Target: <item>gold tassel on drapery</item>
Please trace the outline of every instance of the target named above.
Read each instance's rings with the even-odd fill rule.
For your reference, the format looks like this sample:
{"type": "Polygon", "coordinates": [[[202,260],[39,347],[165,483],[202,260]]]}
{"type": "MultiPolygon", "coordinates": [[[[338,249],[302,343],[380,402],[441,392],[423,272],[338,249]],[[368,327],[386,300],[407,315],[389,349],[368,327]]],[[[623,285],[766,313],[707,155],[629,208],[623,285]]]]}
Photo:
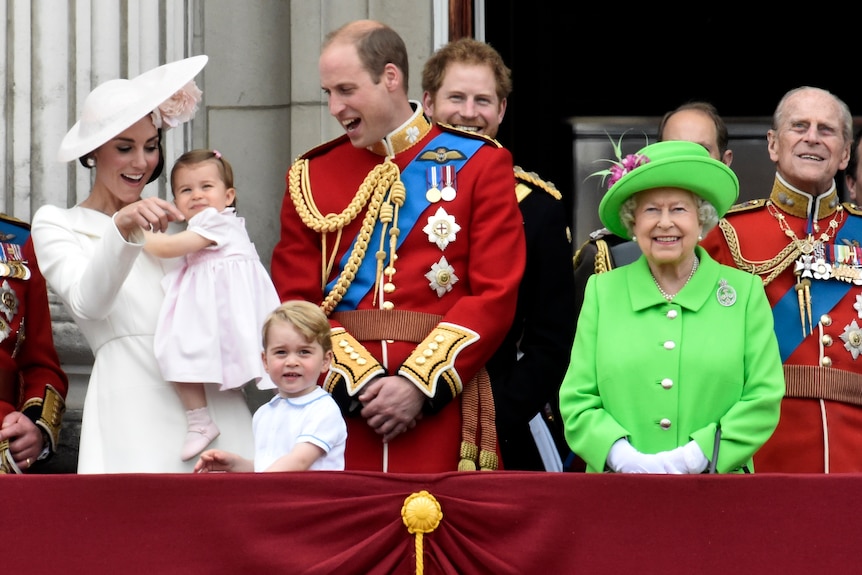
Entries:
{"type": "Polygon", "coordinates": [[[406,498],[401,510],[402,519],[409,533],[415,534],[416,575],[422,575],[424,571],[424,561],[423,538],[424,533],[430,533],[439,526],[443,516],[440,504],[433,495],[423,490],[412,494],[406,498]]]}

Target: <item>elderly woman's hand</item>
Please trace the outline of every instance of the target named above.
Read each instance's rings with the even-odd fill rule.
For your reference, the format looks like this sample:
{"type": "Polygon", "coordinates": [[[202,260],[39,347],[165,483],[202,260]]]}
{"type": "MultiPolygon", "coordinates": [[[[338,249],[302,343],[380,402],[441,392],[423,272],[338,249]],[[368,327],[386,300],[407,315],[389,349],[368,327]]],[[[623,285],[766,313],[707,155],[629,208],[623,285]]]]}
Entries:
{"type": "Polygon", "coordinates": [[[669,451],[666,451],[656,454],[661,461],[666,473],[673,474],[698,474],[703,472],[706,468],[709,462],[696,442],[692,440],[685,445],[669,451]]]}
{"type": "Polygon", "coordinates": [[[132,203],[122,208],[114,214],[113,219],[118,230],[126,240],[130,239],[131,234],[138,229],[160,232],[167,230],[168,224],[173,221],[183,221],[184,217],[174,204],[157,197],[147,197],[132,203]]]}
{"type": "Polygon", "coordinates": [[[645,454],[640,452],[631,445],[626,438],[620,438],[612,445],[607,458],[607,465],[613,471],[619,473],[656,473],[663,474],[667,473],[662,459],[656,454],[645,454]]]}

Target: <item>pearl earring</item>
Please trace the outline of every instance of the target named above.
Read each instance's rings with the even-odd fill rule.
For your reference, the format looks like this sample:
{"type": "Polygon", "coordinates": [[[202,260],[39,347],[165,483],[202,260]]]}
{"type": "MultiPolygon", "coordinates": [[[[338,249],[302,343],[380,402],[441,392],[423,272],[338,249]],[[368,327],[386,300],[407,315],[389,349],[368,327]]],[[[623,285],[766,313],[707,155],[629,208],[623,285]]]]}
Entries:
{"type": "Polygon", "coordinates": [[[86,162],[87,166],[91,168],[95,166],[95,159],[92,157],[88,157],[86,160],[86,162]]]}
{"type": "Polygon", "coordinates": [[[701,235],[698,236],[698,241],[702,241],[703,240],[703,236],[701,235]]]}

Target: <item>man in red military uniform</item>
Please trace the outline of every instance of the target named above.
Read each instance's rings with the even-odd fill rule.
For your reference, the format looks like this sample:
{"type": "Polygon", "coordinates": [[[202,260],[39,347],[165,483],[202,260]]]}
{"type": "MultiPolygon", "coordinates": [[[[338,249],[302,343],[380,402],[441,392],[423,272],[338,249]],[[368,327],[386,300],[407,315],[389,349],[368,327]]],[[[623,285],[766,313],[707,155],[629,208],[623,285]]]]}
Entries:
{"type": "Polygon", "coordinates": [[[756,472],[862,472],[862,329],[862,212],[854,204],[840,204],[835,181],[836,173],[847,166],[852,138],[852,117],[845,103],[832,94],[819,88],[804,87],[789,91],[778,104],[767,138],[769,154],[776,166],[776,176],[769,199],[751,201],[734,207],[701,244],[716,260],[761,275],[772,307],[785,372],[786,390],[776,431],[754,458],[756,472]]]}
{"type": "Polygon", "coordinates": [[[321,84],[329,99],[330,112],[348,133],[305,154],[291,167],[281,217],[281,237],[273,252],[272,276],[281,298],[317,301],[332,320],[335,360],[323,386],[337,399],[348,419],[345,469],[402,472],[429,472],[498,468],[491,388],[484,365],[502,341],[514,317],[518,287],[525,265],[525,242],[522,221],[515,196],[512,155],[492,139],[430,124],[420,105],[407,99],[407,53],[402,39],[391,28],[374,21],[356,21],[326,36],[319,64],[321,84]]]}
{"type": "MultiPolygon", "coordinates": [[[[570,233],[561,194],[552,183],[542,180],[537,174],[515,167],[515,193],[524,224],[527,250],[527,262],[518,293],[518,304],[514,322],[502,345],[486,365],[493,388],[498,438],[503,465],[508,470],[563,470],[562,458],[568,455],[558,409],[560,385],[569,363],[576,318],[572,294],[574,287],[570,233]]],[[[495,138],[505,114],[512,85],[511,72],[498,52],[489,44],[464,36],[441,47],[426,61],[422,74],[423,104],[426,115],[435,122],[440,122],[495,138]]]]}
{"type": "Polygon", "coordinates": [[[56,450],[68,386],[67,377],[62,369],[54,346],[46,283],[37,266],[27,223],[0,214],[0,348],[0,454],[0,473],[20,473],[28,471],[39,462],[47,460],[56,450]]]}

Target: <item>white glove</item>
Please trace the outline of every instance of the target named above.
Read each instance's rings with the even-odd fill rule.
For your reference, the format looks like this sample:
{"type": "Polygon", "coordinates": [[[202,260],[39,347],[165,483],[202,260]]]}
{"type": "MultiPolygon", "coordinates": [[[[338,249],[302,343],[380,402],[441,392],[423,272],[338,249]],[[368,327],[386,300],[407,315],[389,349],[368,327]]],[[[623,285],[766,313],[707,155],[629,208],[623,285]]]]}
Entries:
{"type": "Polygon", "coordinates": [[[612,445],[607,458],[607,464],[610,469],[618,473],[666,473],[665,468],[660,458],[654,454],[644,454],[635,449],[626,438],[620,438],[612,445]]]}
{"type": "Polygon", "coordinates": [[[692,440],[685,445],[669,451],[666,451],[656,454],[662,463],[664,472],[671,474],[698,474],[703,472],[706,468],[709,462],[695,441],[692,440]]]}

